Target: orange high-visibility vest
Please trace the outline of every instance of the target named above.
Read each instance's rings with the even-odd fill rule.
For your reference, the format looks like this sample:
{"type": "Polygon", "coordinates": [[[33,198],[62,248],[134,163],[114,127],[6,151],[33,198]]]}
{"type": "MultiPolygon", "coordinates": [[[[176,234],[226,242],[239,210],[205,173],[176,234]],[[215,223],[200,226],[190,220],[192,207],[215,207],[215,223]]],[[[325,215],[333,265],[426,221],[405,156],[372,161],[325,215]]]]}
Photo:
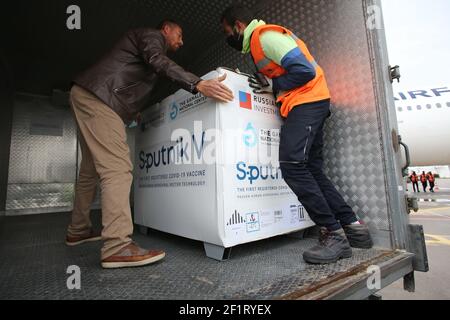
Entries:
{"type": "Polygon", "coordinates": [[[296,106],[303,104],[321,101],[322,100],[330,99],[330,94],[323,70],[317,63],[309,51],[304,42],[297,37],[289,30],[283,27],[276,25],[263,25],[256,28],[253,33],[251,39],[251,53],[255,63],[260,72],[269,78],[276,78],[288,73],[284,68],[265,56],[260,40],[260,36],[263,32],[270,31],[274,31],[289,35],[295,40],[300,50],[315,69],[316,73],[316,77],[305,85],[301,87],[278,93],[277,102],[280,106],[281,115],[286,118],[291,110],[296,106]]]}

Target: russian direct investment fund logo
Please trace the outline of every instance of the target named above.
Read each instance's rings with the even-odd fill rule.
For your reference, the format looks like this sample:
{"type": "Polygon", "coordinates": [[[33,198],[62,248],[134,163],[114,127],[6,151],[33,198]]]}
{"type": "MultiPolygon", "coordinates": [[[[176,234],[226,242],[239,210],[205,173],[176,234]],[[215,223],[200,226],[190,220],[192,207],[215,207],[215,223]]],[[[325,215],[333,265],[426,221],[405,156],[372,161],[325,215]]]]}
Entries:
{"type": "Polygon", "coordinates": [[[239,95],[240,107],[245,109],[252,110],[251,94],[247,93],[248,92],[239,91],[239,95]]]}

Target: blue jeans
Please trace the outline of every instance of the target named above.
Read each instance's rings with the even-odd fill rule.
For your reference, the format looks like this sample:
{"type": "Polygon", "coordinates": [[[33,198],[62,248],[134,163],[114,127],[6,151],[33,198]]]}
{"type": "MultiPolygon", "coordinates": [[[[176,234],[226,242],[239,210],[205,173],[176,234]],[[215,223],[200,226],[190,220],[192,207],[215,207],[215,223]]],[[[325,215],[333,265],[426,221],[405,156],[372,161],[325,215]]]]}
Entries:
{"type": "Polygon", "coordinates": [[[292,109],[281,130],[280,157],[280,164],[284,180],[296,195],[309,214],[311,218],[318,226],[327,228],[331,231],[335,231],[346,225],[349,225],[357,221],[356,215],[323,172],[323,132],[325,121],[330,115],[330,100],[325,100],[318,102],[300,105],[292,109]]]}

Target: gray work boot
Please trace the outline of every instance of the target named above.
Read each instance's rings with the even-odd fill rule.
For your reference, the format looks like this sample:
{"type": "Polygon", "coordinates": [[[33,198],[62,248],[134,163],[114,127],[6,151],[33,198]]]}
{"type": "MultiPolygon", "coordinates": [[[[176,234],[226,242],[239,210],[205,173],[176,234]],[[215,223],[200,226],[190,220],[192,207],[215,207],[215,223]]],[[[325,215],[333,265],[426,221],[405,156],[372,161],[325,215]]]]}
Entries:
{"type": "Polygon", "coordinates": [[[365,249],[369,249],[373,247],[373,243],[368,227],[365,225],[358,224],[354,225],[343,226],[344,230],[351,247],[356,248],[365,249]]]}
{"type": "Polygon", "coordinates": [[[332,232],[325,228],[321,228],[320,231],[319,244],[303,253],[303,257],[306,262],[312,264],[328,264],[337,262],[338,260],[352,257],[352,250],[343,229],[332,232]]]}

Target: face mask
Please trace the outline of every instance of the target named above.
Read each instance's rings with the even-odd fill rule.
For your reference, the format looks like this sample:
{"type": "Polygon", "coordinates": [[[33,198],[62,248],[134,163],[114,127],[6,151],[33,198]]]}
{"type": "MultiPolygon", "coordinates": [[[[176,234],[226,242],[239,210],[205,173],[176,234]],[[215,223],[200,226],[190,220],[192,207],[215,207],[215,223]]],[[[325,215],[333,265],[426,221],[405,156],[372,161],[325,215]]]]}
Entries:
{"type": "Polygon", "coordinates": [[[235,49],[239,51],[242,51],[243,49],[243,42],[244,40],[242,35],[234,28],[233,30],[233,34],[227,37],[226,42],[227,40],[228,45],[235,49]]]}

